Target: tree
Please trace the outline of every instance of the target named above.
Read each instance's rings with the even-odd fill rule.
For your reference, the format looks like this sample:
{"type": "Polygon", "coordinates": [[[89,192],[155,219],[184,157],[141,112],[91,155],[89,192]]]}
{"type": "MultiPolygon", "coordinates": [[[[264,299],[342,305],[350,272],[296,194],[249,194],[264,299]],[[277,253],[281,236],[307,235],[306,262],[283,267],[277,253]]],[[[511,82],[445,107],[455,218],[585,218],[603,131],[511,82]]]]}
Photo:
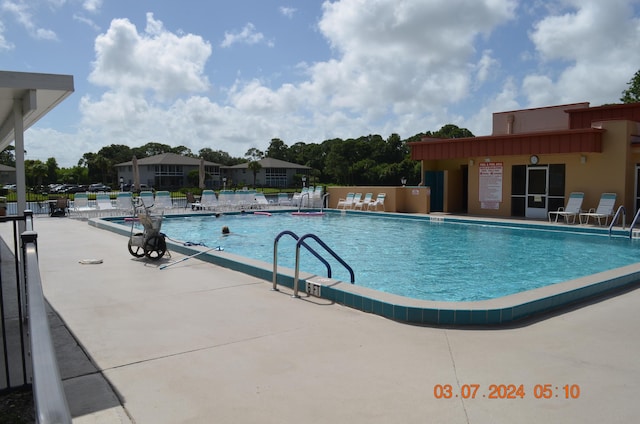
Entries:
{"type": "Polygon", "coordinates": [[[628,82],[628,88],[622,92],[623,96],[619,99],[624,103],[631,103],[640,102],[640,69],[635,74],[633,78],[628,82]]]}
{"type": "Polygon", "coordinates": [[[8,166],[15,167],[15,163],[14,146],[10,145],[2,151],[0,153],[0,164],[6,165],[8,166]]]}
{"type": "Polygon", "coordinates": [[[46,182],[49,183],[55,183],[57,180],[57,175],[58,165],[56,159],[52,157],[51,157],[46,160],[47,171],[47,177],[46,182]]]}
{"type": "Polygon", "coordinates": [[[256,187],[256,180],[257,174],[262,167],[258,161],[264,157],[264,153],[256,148],[251,148],[245,153],[245,157],[249,158],[248,168],[252,171],[253,175],[253,186],[256,187]]]}
{"type": "Polygon", "coordinates": [[[288,148],[286,144],[281,139],[277,138],[272,138],[269,146],[266,152],[266,156],[275,159],[286,160],[287,152],[288,148]]]}

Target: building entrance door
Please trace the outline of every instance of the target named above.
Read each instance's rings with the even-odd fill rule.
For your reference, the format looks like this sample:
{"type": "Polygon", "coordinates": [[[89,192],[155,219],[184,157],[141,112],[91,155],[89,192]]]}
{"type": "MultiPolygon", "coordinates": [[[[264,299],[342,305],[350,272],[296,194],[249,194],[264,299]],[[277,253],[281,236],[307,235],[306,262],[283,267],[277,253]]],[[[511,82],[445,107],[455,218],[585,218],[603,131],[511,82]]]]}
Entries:
{"type": "Polygon", "coordinates": [[[526,211],[525,216],[528,218],[546,218],[548,210],[548,198],[549,174],[547,166],[539,166],[535,167],[531,166],[527,168],[527,180],[526,211]]]}

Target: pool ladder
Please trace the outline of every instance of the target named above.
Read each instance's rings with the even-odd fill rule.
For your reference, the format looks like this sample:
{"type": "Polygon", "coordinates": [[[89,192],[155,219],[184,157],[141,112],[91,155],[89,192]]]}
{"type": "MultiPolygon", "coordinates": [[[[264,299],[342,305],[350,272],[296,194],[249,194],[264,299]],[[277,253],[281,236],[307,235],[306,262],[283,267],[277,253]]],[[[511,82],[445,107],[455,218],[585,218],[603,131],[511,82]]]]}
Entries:
{"type": "MultiPolygon", "coordinates": [[[[625,206],[621,205],[616,212],[613,218],[609,227],[609,236],[611,236],[613,227],[615,223],[620,215],[622,216],[622,229],[624,230],[625,226],[626,216],[626,211],[625,206]]],[[[640,219],[640,210],[639,208],[629,228],[629,239],[640,239],[640,230],[633,230],[640,219]]]]}
{"type": "Polygon", "coordinates": [[[273,277],[272,276],[273,286],[271,290],[278,291],[277,284],[277,265],[278,243],[282,236],[289,235],[296,240],[296,250],[295,263],[294,292],[292,297],[299,298],[299,273],[300,251],[300,247],[304,247],[327,267],[327,277],[331,278],[332,274],[331,270],[331,266],[326,259],[322,257],[319,253],[305,242],[308,237],[313,239],[347,269],[350,274],[350,281],[353,285],[355,281],[355,277],[353,269],[338,255],[317,236],[314,234],[308,234],[300,236],[289,230],[284,230],[275,237],[274,242],[273,277]]]}

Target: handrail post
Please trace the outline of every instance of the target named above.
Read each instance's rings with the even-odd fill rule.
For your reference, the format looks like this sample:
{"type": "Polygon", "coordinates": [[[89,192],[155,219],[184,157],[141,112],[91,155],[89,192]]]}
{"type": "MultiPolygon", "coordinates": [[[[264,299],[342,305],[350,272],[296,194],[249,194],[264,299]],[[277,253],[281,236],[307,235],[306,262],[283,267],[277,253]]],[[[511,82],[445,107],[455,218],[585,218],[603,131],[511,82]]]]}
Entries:
{"type": "Polygon", "coordinates": [[[299,267],[300,251],[300,247],[299,243],[296,243],[295,260],[295,268],[294,285],[293,290],[294,288],[294,292],[292,296],[294,298],[299,298],[300,296],[298,295],[299,287],[299,267]]]}

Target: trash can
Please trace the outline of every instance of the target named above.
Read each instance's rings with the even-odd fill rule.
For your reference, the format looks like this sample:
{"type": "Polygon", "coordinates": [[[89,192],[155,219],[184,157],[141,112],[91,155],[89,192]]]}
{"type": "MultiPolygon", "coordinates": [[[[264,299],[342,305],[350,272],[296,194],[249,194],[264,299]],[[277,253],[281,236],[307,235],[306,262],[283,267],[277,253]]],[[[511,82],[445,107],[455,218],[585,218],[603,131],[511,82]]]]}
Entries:
{"type": "Polygon", "coordinates": [[[0,197],[0,216],[6,216],[7,214],[7,201],[6,197],[0,197]]]}

